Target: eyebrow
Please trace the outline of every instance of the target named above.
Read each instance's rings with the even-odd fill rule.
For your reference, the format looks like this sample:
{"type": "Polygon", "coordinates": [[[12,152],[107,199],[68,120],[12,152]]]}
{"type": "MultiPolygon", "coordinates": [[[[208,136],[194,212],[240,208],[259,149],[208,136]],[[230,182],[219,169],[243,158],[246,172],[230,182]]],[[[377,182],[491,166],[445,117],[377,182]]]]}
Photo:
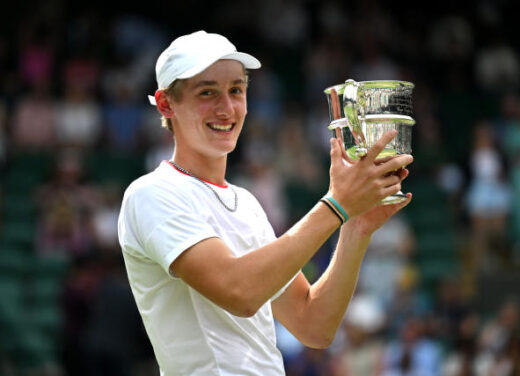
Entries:
{"type": "MultiPolygon", "coordinates": [[[[194,89],[205,86],[215,86],[219,83],[216,82],[218,81],[204,80],[196,83],[192,88],[194,89]]],[[[232,82],[233,85],[245,84],[246,82],[244,79],[240,78],[233,81],[232,82]]]]}

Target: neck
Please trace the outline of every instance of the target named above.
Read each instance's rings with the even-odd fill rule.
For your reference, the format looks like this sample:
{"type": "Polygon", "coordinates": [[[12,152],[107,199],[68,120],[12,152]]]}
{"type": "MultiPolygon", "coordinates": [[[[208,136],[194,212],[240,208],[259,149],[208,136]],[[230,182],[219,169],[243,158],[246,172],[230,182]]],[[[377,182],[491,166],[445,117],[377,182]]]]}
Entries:
{"type": "Polygon", "coordinates": [[[196,158],[192,157],[188,158],[182,156],[176,151],[173,157],[173,161],[178,165],[200,179],[219,185],[225,185],[225,177],[227,162],[227,156],[223,156],[218,158],[214,158],[200,157],[196,158]]]}

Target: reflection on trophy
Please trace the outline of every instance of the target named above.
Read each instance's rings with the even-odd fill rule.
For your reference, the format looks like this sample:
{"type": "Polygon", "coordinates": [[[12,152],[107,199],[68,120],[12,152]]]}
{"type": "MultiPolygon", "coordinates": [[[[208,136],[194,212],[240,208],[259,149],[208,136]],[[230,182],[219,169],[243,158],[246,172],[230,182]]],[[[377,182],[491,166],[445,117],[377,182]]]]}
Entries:
{"type": "MultiPolygon", "coordinates": [[[[377,158],[383,158],[400,154],[411,154],[411,144],[412,126],[416,123],[412,117],[412,91],[414,87],[412,83],[404,81],[365,81],[359,82],[349,79],[343,84],[335,85],[325,89],[329,107],[330,129],[336,137],[342,141],[348,157],[355,160],[365,156],[369,148],[374,145],[385,132],[394,129],[398,131],[397,135],[385,148],[377,158]]],[[[406,197],[401,191],[382,200],[382,204],[391,204],[403,201],[406,197]]]]}

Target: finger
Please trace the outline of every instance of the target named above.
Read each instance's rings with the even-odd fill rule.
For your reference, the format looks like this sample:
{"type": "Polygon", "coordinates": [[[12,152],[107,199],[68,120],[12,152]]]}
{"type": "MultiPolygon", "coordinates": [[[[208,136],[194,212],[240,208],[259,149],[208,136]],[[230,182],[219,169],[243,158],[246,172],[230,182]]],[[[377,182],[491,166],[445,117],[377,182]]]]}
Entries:
{"type": "Polygon", "coordinates": [[[341,152],[344,159],[348,160],[350,159],[347,154],[344,146],[342,133],[342,129],[338,127],[339,128],[335,128],[336,139],[339,141],[340,147],[341,152]]]}
{"type": "Polygon", "coordinates": [[[410,203],[412,199],[412,195],[411,193],[407,193],[406,195],[406,199],[401,202],[399,202],[394,204],[390,204],[388,205],[393,211],[394,209],[394,214],[405,207],[410,203]]]}
{"type": "Polygon", "coordinates": [[[377,157],[385,147],[397,134],[397,130],[394,129],[384,133],[382,137],[369,149],[367,154],[364,158],[364,160],[368,161],[371,163],[373,163],[377,157]]]}
{"type": "MultiPolygon", "coordinates": [[[[348,154],[346,151],[342,138],[337,138],[338,143],[340,147],[342,158],[344,159],[351,164],[357,163],[356,162],[356,160],[352,159],[348,154]]],[[[336,128],[336,133],[338,129],[339,128],[336,128]]]]}
{"type": "Polygon", "coordinates": [[[377,166],[379,174],[383,175],[392,171],[398,170],[399,169],[412,163],[413,161],[413,156],[407,154],[403,154],[389,160],[386,162],[377,166]]]}
{"type": "Polygon", "coordinates": [[[387,188],[392,186],[401,182],[401,177],[395,174],[391,174],[386,176],[381,179],[381,186],[387,188]]]}
{"type": "Polygon", "coordinates": [[[401,184],[399,179],[399,182],[385,187],[381,189],[381,199],[382,199],[388,196],[393,195],[401,191],[401,184]]]}
{"type": "Polygon", "coordinates": [[[409,176],[409,170],[405,168],[403,168],[398,171],[399,178],[400,176],[401,181],[405,179],[409,176]]]}
{"type": "Polygon", "coordinates": [[[398,211],[405,207],[406,206],[410,203],[412,199],[412,195],[411,193],[407,193],[406,196],[406,200],[405,200],[402,202],[394,204],[395,205],[397,210],[395,211],[398,211]]]}
{"type": "Polygon", "coordinates": [[[378,158],[373,162],[377,165],[379,165],[385,163],[390,160],[394,158],[395,158],[395,154],[394,156],[388,156],[380,158],[378,158]]]}
{"type": "Polygon", "coordinates": [[[333,167],[340,164],[341,162],[341,151],[340,149],[336,138],[331,138],[330,140],[331,148],[330,152],[331,160],[331,167],[333,167]]]}

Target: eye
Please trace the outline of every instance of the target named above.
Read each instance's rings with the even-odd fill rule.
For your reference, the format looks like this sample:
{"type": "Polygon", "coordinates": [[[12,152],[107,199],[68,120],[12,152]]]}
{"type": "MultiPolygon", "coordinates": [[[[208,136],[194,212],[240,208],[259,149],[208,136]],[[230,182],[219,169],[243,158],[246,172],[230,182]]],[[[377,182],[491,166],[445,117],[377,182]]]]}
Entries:
{"type": "Polygon", "coordinates": [[[210,89],[205,89],[207,90],[203,90],[198,94],[201,96],[210,96],[214,94],[214,91],[210,89]]]}
{"type": "Polygon", "coordinates": [[[241,94],[243,93],[243,89],[239,87],[233,87],[235,88],[231,88],[230,91],[231,94],[241,94]]]}

